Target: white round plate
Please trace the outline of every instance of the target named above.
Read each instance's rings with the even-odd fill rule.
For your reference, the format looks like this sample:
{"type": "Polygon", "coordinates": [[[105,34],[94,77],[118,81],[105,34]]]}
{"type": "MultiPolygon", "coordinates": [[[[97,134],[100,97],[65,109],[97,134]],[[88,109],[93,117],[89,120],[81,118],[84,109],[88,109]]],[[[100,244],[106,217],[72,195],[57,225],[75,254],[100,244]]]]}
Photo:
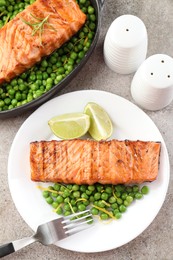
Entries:
{"type": "Polygon", "coordinates": [[[35,141],[56,139],[52,133],[48,125],[48,120],[57,115],[72,112],[79,112],[84,110],[85,105],[89,102],[95,102],[102,106],[107,111],[111,118],[113,123],[114,129],[111,139],[121,139],[153,141],[161,141],[160,167],[157,180],[151,183],[147,184],[150,188],[150,193],[143,199],[134,202],[123,215],[121,219],[106,224],[102,221],[96,221],[94,226],[84,231],[59,242],[56,245],[65,249],[80,252],[101,252],[119,247],[134,239],[146,229],[154,219],[158,213],[164,201],[168,187],[170,171],[168,155],[164,141],[159,131],[151,119],[138,107],[127,100],[121,97],[107,92],[95,90],[84,90],[61,95],[49,101],[37,109],[23,124],[20,128],[15,137],[10,151],[8,165],[8,171],[9,185],[12,197],[18,211],[29,226],[35,231],[38,225],[58,217],[52,210],[52,207],[46,203],[42,196],[42,192],[36,187],[40,184],[30,181],[29,148],[30,142],[35,141]]]}

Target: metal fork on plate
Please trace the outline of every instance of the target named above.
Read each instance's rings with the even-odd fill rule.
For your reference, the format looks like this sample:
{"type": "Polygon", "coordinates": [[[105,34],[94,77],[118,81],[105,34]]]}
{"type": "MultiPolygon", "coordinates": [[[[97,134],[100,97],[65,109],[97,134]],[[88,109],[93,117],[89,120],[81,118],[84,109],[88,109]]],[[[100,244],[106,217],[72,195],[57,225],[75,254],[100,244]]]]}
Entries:
{"type": "Polygon", "coordinates": [[[44,245],[49,245],[68,237],[91,226],[89,223],[92,222],[92,218],[87,218],[91,216],[91,214],[89,210],[84,210],[86,211],[76,213],[68,216],[66,217],[61,217],[57,219],[51,221],[44,224],[39,225],[35,234],[30,237],[25,238],[13,241],[6,244],[0,246],[0,258],[7,255],[17,251],[18,250],[32,243],[37,241],[43,244],[44,245]]]}

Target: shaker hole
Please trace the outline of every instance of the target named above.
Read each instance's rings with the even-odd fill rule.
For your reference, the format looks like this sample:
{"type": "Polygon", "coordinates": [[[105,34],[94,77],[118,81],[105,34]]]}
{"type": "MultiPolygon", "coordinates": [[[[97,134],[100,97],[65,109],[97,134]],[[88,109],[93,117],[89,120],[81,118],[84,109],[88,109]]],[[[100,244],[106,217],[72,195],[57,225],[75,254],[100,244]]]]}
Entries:
{"type": "Polygon", "coordinates": [[[170,78],[170,75],[166,76],[169,78],[170,78]]]}
{"type": "Polygon", "coordinates": [[[151,75],[153,75],[153,72],[151,72],[151,75]]]}
{"type": "Polygon", "coordinates": [[[164,60],[161,60],[161,63],[164,63],[164,60]]]}
{"type": "Polygon", "coordinates": [[[129,31],[129,29],[126,29],[126,31],[129,31]]]}

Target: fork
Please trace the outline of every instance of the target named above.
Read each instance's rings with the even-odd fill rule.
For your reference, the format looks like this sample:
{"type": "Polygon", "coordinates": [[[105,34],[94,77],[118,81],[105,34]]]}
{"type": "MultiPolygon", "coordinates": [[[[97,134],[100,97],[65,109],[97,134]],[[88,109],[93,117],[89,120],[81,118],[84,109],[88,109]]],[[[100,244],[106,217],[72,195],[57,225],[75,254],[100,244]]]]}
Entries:
{"type": "Polygon", "coordinates": [[[22,248],[34,242],[39,242],[42,244],[47,246],[65,238],[66,238],[91,226],[92,225],[87,225],[91,223],[92,223],[93,219],[88,217],[92,216],[92,215],[88,209],[84,211],[72,214],[68,216],[59,218],[43,224],[39,225],[35,234],[34,234],[30,237],[28,237],[10,242],[6,244],[0,246],[0,258],[7,255],[17,251],[22,248]]]}

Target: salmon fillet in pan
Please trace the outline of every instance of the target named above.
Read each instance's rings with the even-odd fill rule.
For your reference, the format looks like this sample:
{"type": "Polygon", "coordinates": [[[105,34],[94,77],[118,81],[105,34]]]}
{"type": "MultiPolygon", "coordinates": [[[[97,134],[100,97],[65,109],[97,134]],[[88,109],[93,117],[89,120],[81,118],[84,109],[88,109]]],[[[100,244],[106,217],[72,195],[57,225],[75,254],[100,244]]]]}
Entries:
{"type": "Polygon", "coordinates": [[[109,141],[101,141],[99,142],[91,140],[86,140],[74,139],[76,140],[50,141],[31,142],[30,147],[30,155],[31,177],[32,181],[70,183],[83,184],[88,184],[90,185],[95,183],[108,184],[123,184],[140,183],[148,181],[150,182],[156,179],[158,174],[159,161],[159,157],[161,145],[159,142],[133,141],[128,140],[124,141],[113,140],[109,141]]]}
{"type": "Polygon", "coordinates": [[[29,6],[23,11],[16,15],[17,16],[0,29],[0,84],[6,81],[9,81],[16,76],[20,74],[41,60],[41,58],[50,54],[71,38],[82,27],[86,20],[86,16],[80,9],[75,0],[37,0],[36,2],[29,6]],[[37,30],[34,34],[34,28],[26,23],[37,23],[42,21],[46,19],[42,26],[42,30],[37,30]]]}

